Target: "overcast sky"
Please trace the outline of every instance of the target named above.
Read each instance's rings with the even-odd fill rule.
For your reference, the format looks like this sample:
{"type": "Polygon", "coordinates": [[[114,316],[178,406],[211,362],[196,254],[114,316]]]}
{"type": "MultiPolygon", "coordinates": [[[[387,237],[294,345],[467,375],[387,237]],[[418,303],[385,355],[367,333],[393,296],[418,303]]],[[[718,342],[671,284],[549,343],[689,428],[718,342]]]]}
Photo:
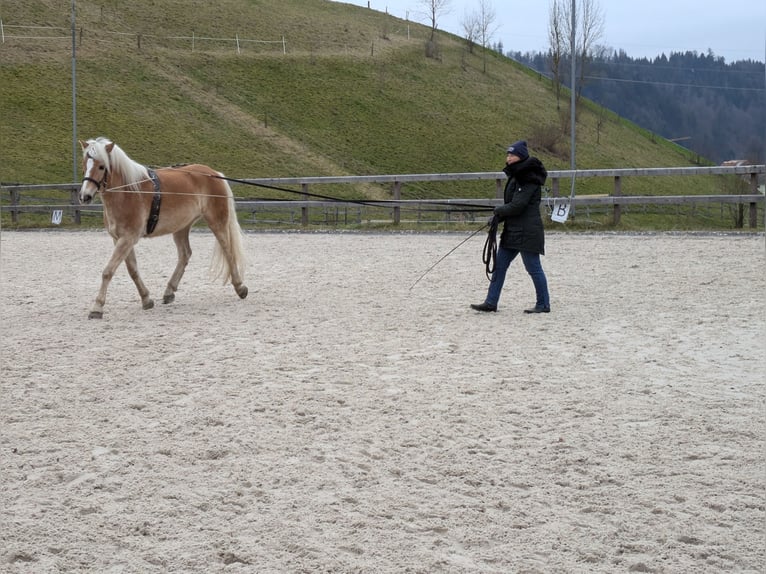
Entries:
{"type": "MultiPolygon", "coordinates": [[[[653,57],[663,53],[691,51],[706,53],[709,49],[729,63],[738,60],[750,59],[764,62],[766,50],[766,0],[728,0],[721,2],[698,0],[597,0],[604,14],[604,36],[600,44],[623,50],[632,58],[653,57]]],[[[495,10],[497,31],[493,37],[493,44],[501,40],[505,51],[546,51],[548,46],[547,32],[550,0],[489,0],[495,10]]],[[[430,25],[430,19],[425,16],[428,0],[342,0],[349,3],[370,8],[405,19],[430,25]]],[[[465,18],[465,14],[478,11],[479,0],[449,0],[449,12],[437,19],[437,28],[463,36],[461,23],[465,18]]]]}

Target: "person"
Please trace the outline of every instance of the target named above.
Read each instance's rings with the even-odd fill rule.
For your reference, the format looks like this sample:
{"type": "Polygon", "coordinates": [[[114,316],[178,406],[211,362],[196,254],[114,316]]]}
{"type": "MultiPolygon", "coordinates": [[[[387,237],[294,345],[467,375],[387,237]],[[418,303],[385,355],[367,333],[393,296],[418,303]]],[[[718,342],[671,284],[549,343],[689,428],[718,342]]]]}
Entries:
{"type": "Polygon", "coordinates": [[[525,268],[533,282],[536,294],[536,302],[534,308],[525,309],[524,313],[550,313],[550,300],[546,276],[542,267],[540,256],[544,254],[544,227],[540,211],[541,189],[547,179],[547,170],[539,159],[529,155],[526,141],[521,140],[507,147],[506,165],[503,170],[508,177],[504,190],[504,203],[494,208],[494,216],[504,224],[497,251],[494,268],[485,301],[479,304],[471,304],[472,309],[483,312],[496,312],[507,271],[514,259],[520,254],[525,268]]]}

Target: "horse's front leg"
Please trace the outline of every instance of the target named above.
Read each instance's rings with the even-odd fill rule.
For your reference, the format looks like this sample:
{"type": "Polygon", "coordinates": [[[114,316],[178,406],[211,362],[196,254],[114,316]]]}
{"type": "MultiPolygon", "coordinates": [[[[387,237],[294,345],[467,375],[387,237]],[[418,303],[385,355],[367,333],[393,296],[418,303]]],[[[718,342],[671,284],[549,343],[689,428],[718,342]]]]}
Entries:
{"type": "Polygon", "coordinates": [[[111,257],[102,273],[102,279],[100,288],[93,306],[89,314],[89,319],[99,318],[103,318],[103,307],[105,303],[107,288],[116,270],[132,250],[136,240],[121,238],[115,241],[115,246],[111,257]]]}
{"type": "Polygon", "coordinates": [[[137,261],[134,248],[131,248],[125,260],[125,262],[128,272],[136,287],[141,298],[142,306],[144,310],[150,309],[154,307],[154,301],[150,298],[148,289],[143,282],[138,272],[137,261]]]}
{"type": "Polygon", "coordinates": [[[189,238],[190,226],[174,233],[173,237],[177,250],[177,265],[166,287],[163,297],[163,303],[167,304],[173,302],[175,298],[175,293],[189,261],[192,253],[189,238]]]}

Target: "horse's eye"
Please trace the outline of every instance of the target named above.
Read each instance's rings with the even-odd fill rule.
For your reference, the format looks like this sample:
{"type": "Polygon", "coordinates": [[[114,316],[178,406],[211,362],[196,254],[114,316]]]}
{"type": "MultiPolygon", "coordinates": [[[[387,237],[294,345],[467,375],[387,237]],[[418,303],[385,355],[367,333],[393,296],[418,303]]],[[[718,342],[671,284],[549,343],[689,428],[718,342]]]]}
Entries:
{"type": "Polygon", "coordinates": [[[103,171],[105,169],[103,165],[100,165],[98,169],[103,171]]]}

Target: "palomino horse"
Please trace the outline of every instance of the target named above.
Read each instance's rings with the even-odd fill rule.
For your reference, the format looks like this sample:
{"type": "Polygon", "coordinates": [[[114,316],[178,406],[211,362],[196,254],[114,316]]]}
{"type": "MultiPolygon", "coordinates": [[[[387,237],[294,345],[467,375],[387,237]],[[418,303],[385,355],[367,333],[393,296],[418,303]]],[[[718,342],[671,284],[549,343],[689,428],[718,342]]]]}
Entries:
{"type": "Polygon", "coordinates": [[[232,191],[221,174],[204,165],[190,165],[159,169],[155,172],[129,158],[119,146],[104,137],[80,142],[83,149],[83,179],[79,196],[81,203],[88,205],[101,190],[105,226],[114,241],[115,246],[111,257],[103,271],[101,286],[88,318],[102,318],[108,285],[119,265],[124,261],[130,276],[137,287],[144,310],[152,308],[154,303],[139,274],[134,247],[141,238],[172,234],[177,248],[178,258],[177,264],[163,295],[163,303],[171,303],[192,253],[189,240],[191,226],[202,216],[217,239],[212,266],[216,275],[231,283],[239,297],[244,299],[249,292],[243,282],[244,258],[241,230],[237,219],[232,191]]]}

